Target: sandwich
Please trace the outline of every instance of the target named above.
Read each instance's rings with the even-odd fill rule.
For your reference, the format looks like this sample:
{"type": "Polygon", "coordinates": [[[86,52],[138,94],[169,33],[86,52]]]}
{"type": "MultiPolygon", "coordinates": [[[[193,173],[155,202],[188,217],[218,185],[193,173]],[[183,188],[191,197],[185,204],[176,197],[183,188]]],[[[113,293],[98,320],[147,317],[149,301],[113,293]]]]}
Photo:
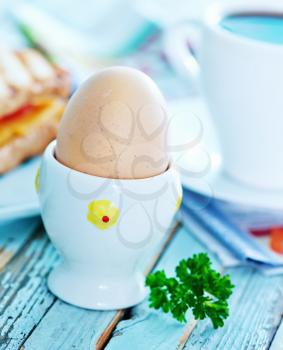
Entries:
{"type": "Polygon", "coordinates": [[[56,136],[57,128],[69,95],[70,95],[70,78],[68,73],[63,69],[47,60],[45,57],[35,50],[30,48],[17,51],[9,51],[6,49],[0,49],[0,174],[5,173],[18,165],[26,159],[42,153],[45,148],[56,136]]]}

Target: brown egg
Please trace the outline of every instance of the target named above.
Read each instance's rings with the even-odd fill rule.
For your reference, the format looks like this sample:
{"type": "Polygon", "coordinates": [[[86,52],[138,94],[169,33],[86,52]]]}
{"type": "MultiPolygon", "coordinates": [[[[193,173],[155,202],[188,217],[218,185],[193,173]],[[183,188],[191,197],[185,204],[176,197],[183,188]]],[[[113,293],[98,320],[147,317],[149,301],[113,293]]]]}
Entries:
{"type": "Polygon", "coordinates": [[[138,70],[126,67],[113,67],[104,70],[94,75],[84,82],[70,100],[64,114],[58,131],[56,151],[56,158],[65,165],[78,171],[102,177],[126,179],[146,178],[163,173],[167,169],[169,162],[166,139],[168,120],[165,100],[155,83],[146,75],[138,70]]]}

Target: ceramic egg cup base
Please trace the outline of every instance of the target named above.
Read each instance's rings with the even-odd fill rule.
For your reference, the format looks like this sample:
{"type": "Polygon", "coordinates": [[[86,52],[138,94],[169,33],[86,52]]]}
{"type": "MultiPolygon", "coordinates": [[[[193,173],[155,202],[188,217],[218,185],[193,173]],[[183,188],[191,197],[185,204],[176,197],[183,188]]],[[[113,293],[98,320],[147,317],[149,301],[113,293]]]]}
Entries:
{"type": "Polygon", "coordinates": [[[48,280],[48,284],[51,291],[60,298],[69,303],[89,309],[112,310],[130,307],[139,303],[146,297],[143,269],[141,263],[148,252],[156,246],[170,226],[180,201],[182,191],[178,174],[172,165],[162,174],[150,178],[133,180],[107,179],[75,171],[58,162],[54,156],[55,142],[52,142],[45,150],[38,177],[38,191],[43,221],[47,232],[52,242],[61,254],[62,260],[61,264],[52,271],[48,280]]]}
{"type": "Polygon", "coordinates": [[[48,286],[52,293],[64,301],[79,307],[96,310],[114,310],[131,307],[143,301],[147,295],[147,290],[144,284],[144,276],[141,274],[135,274],[122,279],[120,278],[105,281],[105,278],[101,277],[96,277],[91,274],[86,274],[82,273],[81,266],[70,265],[63,261],[60,265],[55,268],[50,274],[48,278],[48,286]],[[113,293],[115,294],[115,298],[113,298],[113,293]]]}

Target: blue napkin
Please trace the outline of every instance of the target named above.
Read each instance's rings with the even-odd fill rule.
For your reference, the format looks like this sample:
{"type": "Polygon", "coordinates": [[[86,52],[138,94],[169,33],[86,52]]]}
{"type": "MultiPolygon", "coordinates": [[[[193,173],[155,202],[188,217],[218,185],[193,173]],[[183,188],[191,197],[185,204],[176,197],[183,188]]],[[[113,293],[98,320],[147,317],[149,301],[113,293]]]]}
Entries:
{"type": "Polygon", "coordinates": [[[224,266],[250,265],[266,273],[283,273],[283,258],[273,252],[258,242],[249,232],[242,229],[234,223],[232,219],[220,210],[215,199],[211,199],[185,189],[184,194],[182,207],[180,213],[181,219],[186,227],[208,248],[216,253],[222,262],[224,266]]]}

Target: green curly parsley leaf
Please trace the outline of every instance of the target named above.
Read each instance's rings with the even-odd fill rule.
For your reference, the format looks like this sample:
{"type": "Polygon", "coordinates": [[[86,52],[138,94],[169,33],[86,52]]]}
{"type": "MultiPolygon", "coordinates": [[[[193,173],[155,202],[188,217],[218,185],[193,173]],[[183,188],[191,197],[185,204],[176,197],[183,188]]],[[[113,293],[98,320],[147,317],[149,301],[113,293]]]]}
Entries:
{"type": "Polygon", "coordinates": [[[186,312],[191,309],[195,318],[201,320],[207,317],[211,319],[214,328],[218,328],[224,326],[224,320],[229,316],[229,311],[228,300],[234,287],[232,284],[228,275],[223,276],[219,273],[211,268],[211,262],[207,254],[201,252],[186,260],[181,260],[175,270],[176,277],[167,277],[164,271],[158,271],[149,275],[146,279],[146,284],[150,289],[150,297],[149,295],[150,307],[161,310],[166,313],[171,313],[174,318],[181,322],[186,322],[186,312]]]}

